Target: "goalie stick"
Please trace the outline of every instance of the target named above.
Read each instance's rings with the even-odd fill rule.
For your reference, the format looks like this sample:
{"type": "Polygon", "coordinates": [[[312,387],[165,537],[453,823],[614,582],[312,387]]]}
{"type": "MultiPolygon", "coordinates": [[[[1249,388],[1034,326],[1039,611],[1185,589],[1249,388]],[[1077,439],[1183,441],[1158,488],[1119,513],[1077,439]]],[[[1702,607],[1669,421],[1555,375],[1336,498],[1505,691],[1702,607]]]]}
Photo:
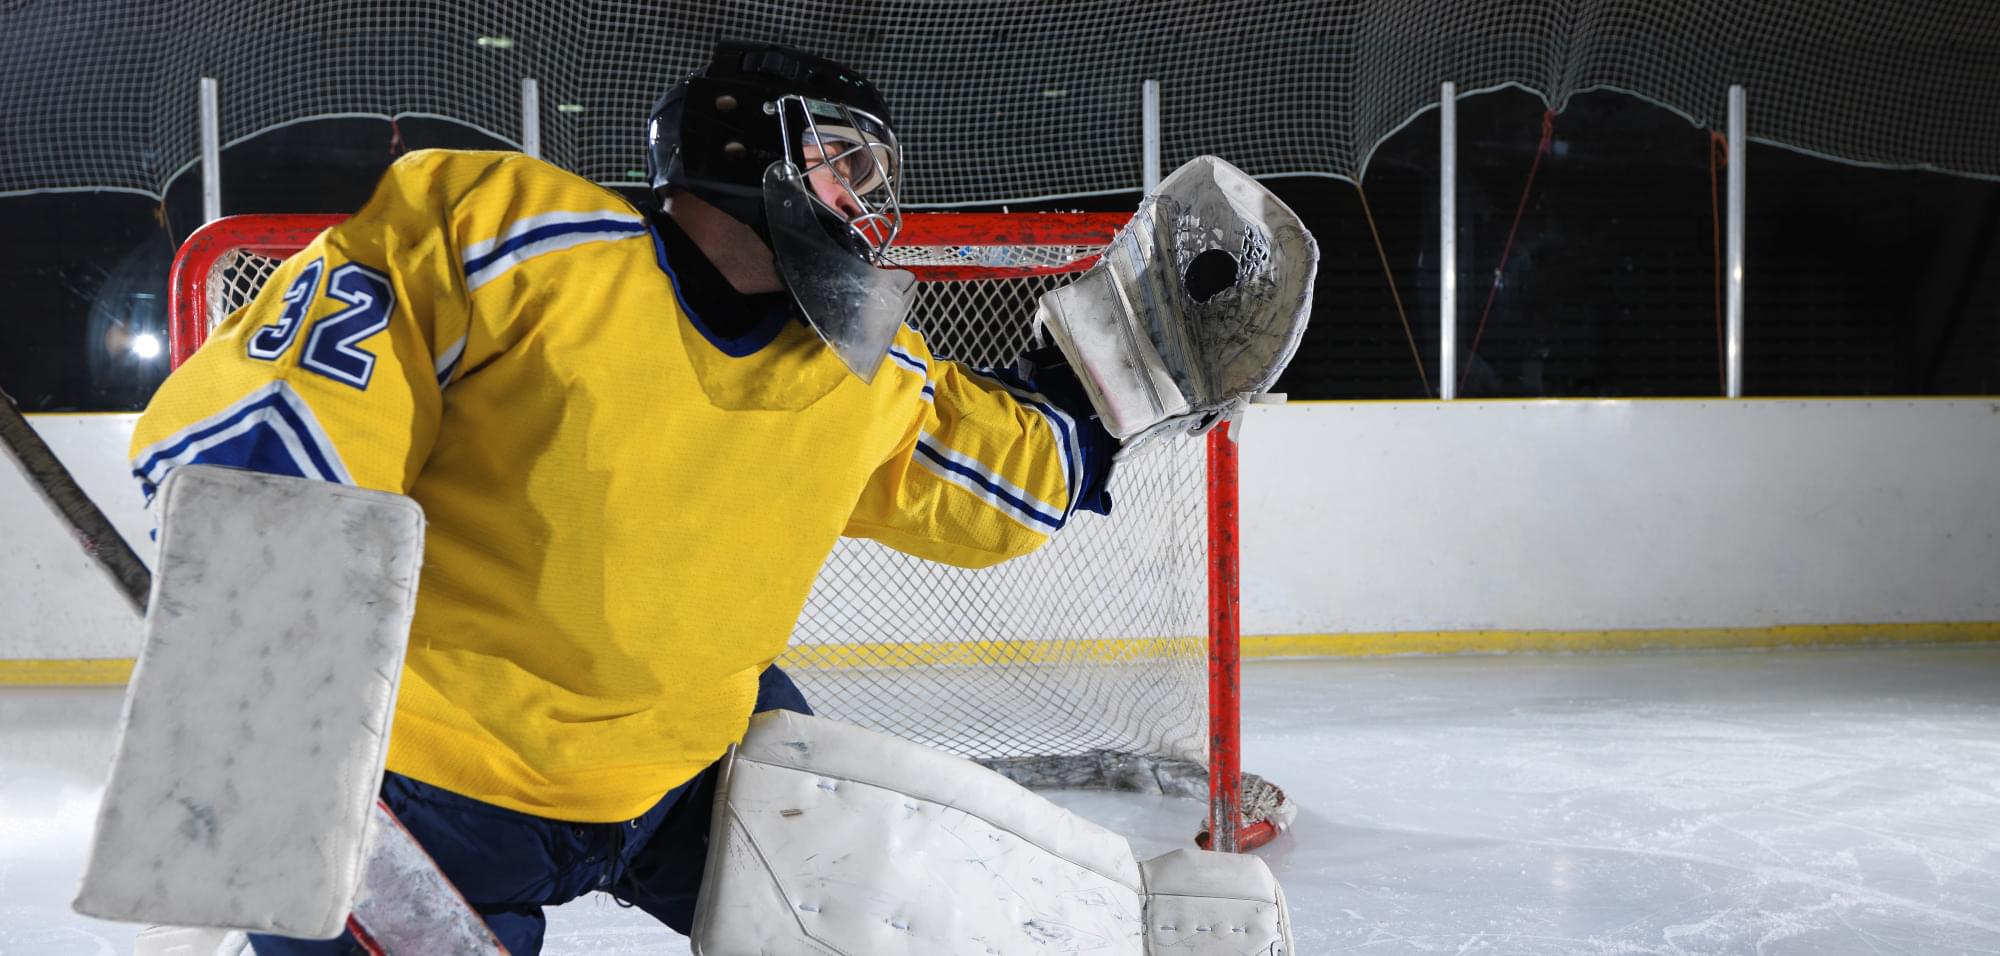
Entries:
{"type": "Polygon", "coordinates": [[[151,584],[151,573],[90,497],[80,488],[68,470],[28,422],[11,397],[0,390],[0,442],[29,484],[68,527],[86,553],[106,574],[138,615],[144,615],[151,584]]]}

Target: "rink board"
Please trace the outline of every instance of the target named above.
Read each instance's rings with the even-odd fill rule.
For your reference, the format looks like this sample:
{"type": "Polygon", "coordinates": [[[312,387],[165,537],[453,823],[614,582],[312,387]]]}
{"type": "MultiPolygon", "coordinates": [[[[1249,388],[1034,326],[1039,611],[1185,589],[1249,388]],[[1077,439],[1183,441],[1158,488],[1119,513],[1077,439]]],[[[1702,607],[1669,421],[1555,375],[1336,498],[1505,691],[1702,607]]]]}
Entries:
{"type": "MultiPolygon", "coordinates": [[[[1243,429],[1243,614],[1246,654],[1319,656],[1986,640],[2000,638],[2000,543],[2000,511],[1989,507],[2000,470],[2000,403],[1989,399],[1735,400],[1302,403],[1252,409],[1243,429]]],[[[20,545],[0,552],[0,684],[122,683],[137,649],[138,627],[62,529],[10,471],[0,470],[0,526],[15,530],[20,545]]],[[[143,556],[150,558],[149,522],[123,459],[135,415],[34,415],[31,420],[143,556]]],[[[909,656],[945,662],[964,654],[964,642],[942,640],[909,649],[909,656]]],[[[1160,635],[1102,635],[1108,657],[1160,635]]],[[[820,651],[822,666],[867,657],[820,651]]],[[[1034,600],[995,589],[989,600],[1034,600]]]]}

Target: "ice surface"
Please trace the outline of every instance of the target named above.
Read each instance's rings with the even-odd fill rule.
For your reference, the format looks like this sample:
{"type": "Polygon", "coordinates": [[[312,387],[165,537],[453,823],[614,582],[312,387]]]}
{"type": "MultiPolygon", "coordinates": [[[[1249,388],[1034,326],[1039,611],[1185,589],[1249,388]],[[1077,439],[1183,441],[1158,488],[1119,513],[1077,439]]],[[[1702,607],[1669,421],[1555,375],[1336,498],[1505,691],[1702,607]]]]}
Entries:
{"type": "MultiPolygon", "coordinates": [[[[1261,852],[1287,888],[1301,953],[1586,954],[2000,954],[2000,646],[1738,653],[1258,662],[1246,667],[1245,766],[1277,780],[1303,808],[1293,832],[1261,852]]],[[[118,714],[118,691],[0,689],[0,955],[129,954],[135,929],[69,914],[118,714]]],[[[597,895],[551,911],[548,954],[687,954],[686,944],[642,914],[597,895]]],[[[1185,844],[1202,810],[1191,801],[1116,794],[1062,793],[1057,801],[1127,835],[1142,858],[1185,844]]]]}

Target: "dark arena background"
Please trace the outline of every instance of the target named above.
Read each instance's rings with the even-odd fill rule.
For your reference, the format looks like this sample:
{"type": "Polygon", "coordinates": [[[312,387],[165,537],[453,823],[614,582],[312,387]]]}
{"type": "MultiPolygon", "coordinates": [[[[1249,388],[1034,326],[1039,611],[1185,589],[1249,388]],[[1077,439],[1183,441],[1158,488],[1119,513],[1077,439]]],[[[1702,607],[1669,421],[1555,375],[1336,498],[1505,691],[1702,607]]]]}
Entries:
{"type": "Polygon", "coordinates": [[[910,156],[910,194],[923,207],[1130,210],[1139,197],[1140,80],[1160,80],[1164,163],[1214,152],[1261,176],[1306,219],[1326,250],[1310,337],[1281,387],[1296,399],[1418,398],[1438,395],[1437,88],[1457,86],[1460,396],[1719,396],[1725,89],[1748,87],[1744,393],[1754,395],[1990,394],[2000,359],[2000,191],[1995,191],[1994,10],[1978,0],[1878,7],[1856,3],[1656,4],[1521,2],[1464,6],[1358,2],[1245,4],[1215,15],[1148,3],[733,4],[683,10],[645,5],[22,2],[0,9],[9,61],[0,146],[0,209],[10,224],[0,282],[9,300],[0,381],[26,410],[138,409],[165,369],[164,355],[137,356],[129,345],[160,324],[169,252],[201,222],[195,79],[220,78],[223,212],[351,212],[393,156],[423,146],[520,147],[519,79],[541,82],[543,155],[632,196],[644,108],[717,37],[742,35],[813,45],[871,72],[890,94],[910,156]]]}

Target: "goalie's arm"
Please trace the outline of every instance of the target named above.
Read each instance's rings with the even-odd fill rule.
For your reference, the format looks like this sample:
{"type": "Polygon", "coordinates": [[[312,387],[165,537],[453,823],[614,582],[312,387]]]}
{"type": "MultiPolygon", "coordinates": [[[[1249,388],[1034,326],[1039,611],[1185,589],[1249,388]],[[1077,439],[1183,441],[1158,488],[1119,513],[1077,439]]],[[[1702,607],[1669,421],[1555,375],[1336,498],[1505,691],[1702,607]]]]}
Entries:
{"type": "Polygon", "coordinates": [[[1107,486],[1113,442],[1093,416],[1080,386],[1065,368],[975,369],[931,357],[918,336],[905,330],[888,359],[924,375],[921,400],[903,442],[873,474],[846,526],[846,535],[869,538],[919,557],[965,567],[985,567],[1036,549],[1081,510],[1109,513],[1107,486]]]}

